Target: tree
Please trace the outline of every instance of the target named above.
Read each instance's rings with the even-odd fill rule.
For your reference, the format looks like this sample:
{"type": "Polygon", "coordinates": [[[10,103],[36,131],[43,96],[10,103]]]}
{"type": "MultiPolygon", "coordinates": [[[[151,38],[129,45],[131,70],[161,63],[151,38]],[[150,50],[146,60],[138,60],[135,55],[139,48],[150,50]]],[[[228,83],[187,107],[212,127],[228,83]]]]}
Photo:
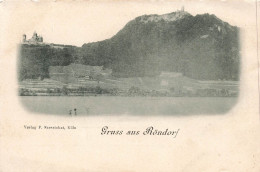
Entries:
{"type": "Polygon", "coordinates": [[[61,91],[63,95],[68,95],[69,91],[66,86],[63,86],[61,91]]]}

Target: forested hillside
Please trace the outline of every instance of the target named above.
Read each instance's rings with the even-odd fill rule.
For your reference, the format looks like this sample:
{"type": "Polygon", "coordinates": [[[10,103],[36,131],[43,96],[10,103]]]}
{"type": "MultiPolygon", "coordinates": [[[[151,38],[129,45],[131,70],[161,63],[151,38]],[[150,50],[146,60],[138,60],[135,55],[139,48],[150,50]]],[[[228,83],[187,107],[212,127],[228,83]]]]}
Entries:
{"type": "Polygon", "coordinates": [[[86,65],[101,66],[112,69],[112,74],[117,77],[131,77],[154,76],[159,74],[163,71],[179,72],[188,77],[203,80],[239,80],[240,59],[239,48],[239,29],[219,19],[214,15],[205,14],[193,16],[184,11],[179,11],[168,14],[162,15],[146,15],[138,17],[131,21],[114,36],[111,38],[103,41],[85,44],[81,48],[73,47],[61,49],[55,49],[49,46],[21,45],[20,62],[20,71],[19,76],[20,80],[27,78],[48,77],[48,70],[49,66],[66,66],[73,62],[86,65]]]}

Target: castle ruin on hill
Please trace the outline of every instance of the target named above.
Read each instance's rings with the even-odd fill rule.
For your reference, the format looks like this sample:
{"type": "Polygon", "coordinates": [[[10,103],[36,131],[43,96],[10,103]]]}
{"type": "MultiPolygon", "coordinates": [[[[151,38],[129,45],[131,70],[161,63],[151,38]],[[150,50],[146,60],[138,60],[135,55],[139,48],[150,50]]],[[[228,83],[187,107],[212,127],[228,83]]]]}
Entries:
{"type": "Polygon", "coordinates": [[[40,43],[43,43],[43,37],[39,35],[38,36],[36,32],[34,32],[32,38],[27,40],[26,35],[25,33],[23,36],[23,41],[21,42],[25,43],[34,44],[40,43]]]}
{"type": "Polygon", "coordinates": [[[35,32],[34,32],[32,37],[29,39],[28,40],[26,34],[23,34],[23,38],[21,44],[33,45],[42,46],[49,46],[53,48],[60,49],[66,48],[77,47],[73,45],[69,45],[59,44],[49,43],[43,42],[43,37],[39,35],[35,32]]]}

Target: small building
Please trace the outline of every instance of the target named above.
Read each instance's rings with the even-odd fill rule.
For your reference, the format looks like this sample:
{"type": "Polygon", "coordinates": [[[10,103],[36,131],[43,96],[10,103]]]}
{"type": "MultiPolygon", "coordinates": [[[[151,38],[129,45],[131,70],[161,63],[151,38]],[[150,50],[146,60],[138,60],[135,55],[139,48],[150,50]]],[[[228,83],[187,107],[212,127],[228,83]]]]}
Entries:
{"type": "Polygon", "coordinates": [[[160,81],[160,85],[162,89],[169,89],[171,92],[180,94],[182,91],[183,81],[183,77],[182,73],[170,72],[161,72],[160,77],[159,75],[160,81]]]}

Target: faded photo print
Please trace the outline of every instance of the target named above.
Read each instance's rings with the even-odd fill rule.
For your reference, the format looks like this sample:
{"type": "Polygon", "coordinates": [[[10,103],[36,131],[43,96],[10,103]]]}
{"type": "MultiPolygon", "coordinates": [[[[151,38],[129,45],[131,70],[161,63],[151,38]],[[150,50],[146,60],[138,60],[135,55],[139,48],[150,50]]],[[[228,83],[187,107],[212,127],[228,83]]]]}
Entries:
{"type": "Polygon", "coordinates": [[[115,10],[109,5],[84,6],[70,11],[71,16],[65,16],[59,21],[61,9],[47,11],[51,13],[45,17],[41,25],[31,27],[22,35],[18,50],[18,62],[17,66],[18,72],[19,98],[24,107],[30,112],[51,115],[67,115],[76,116],[99,115],[178,115],[182,116],[204,114],[224,114],[231,110],[238,100],[241,61],[240,38],[240,30],[238,25],[232,21],[232,17],[225,17],[220,13],[214,13],[214,10],[204,8],[198,9],[193,5],[177,3],[169,3],[165,9],[153,8],[153,5],[134,10],[118,6],[119,12],[108,12],[115,10]]]}

